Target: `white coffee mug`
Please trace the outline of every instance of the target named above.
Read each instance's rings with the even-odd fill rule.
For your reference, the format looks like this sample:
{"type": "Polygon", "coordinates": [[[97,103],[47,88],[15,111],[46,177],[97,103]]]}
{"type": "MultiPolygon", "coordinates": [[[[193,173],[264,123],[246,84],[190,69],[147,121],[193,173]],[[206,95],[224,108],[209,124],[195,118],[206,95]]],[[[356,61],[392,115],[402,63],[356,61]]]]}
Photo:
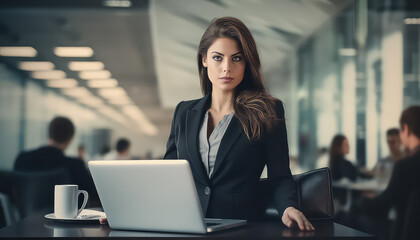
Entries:
{"type": "Polygon", "coordinates": [[[76,218],[85,207],[88,199],[88,193],[83,190],[78,190],[78,185],[55,185],[54,208],[54,214],[56,218],[76,218]],[[81,192],[84,196],[83,204],[79,210],[78,208],[78,197],[81,192]]]}

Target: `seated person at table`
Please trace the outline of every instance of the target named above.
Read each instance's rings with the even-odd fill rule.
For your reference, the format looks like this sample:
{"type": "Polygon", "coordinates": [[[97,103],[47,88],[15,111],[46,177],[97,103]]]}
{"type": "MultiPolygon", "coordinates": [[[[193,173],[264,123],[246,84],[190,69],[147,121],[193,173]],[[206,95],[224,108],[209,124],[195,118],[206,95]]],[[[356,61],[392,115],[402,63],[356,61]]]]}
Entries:
{"type": "Polygon", "coordinates": [[[405,156],[403,151],[401,149],[402,143],[399,134],[399,130],[396,128],[392,128],[387,131],[386,138],[388,146],[390,153],[390,155],[384,158],[378,160],[374,167],[372,171],[368,171],[367,173],[372,175],[379,179],[382,179],[388,181],[391,176],[393,168],[396,162],[400,160],[405,156]]]}
{"type": "MultiPolygon", "coordinates": [[[[400,120],[400,136],[402,144],[410,150],[407,156],[396,163],[389,183],[386,189],[381,194],[374,198],[370,199],[366,198],[362,199],[360,206],[365,213],[369,213],[371,215],[380,215],[391,207],[396,207],[397,212],[396,227],[394,233],[394,239],[400,239],[403,230],[408,223],[403,220],[407,219],[405,215],[406,211],[406,207],[410,198],[410,194],[415,190],[420,190],[420,179],[418,175],[420,171],[420,106],[412,106],[403,111],[400,120]]],[[[413,236],[411,231],[407,236],[406,234],[407,239],[418,239],[418,236],[413,236]]]]}
{"type": "Polygon", "coordinates": [[[89,195],[89,202],[93,203],[93,205],[98,204],[98,199],[97,192],[90,174],[83,160],[76,158],[68,157],[64,155],[64,151],[69,145],[73,137],[75,130],[74,126],[70,119],[63,117],[56,117],[50,122],[49,129],[49,144],[41,147],[37,149],[25,152],[19,154],[15,162],[14,167],[14,171],[36,172],[54,170],[63,168],[67,170],[71,179],[72,183],[79,185],[79,188],[88,191],[89,195]]]}
{"type": "Polygon", "coordinates": [[[131,159],[130,150],[130,141],[124,138],[120,138],[117,142],[116,147],[116,151],[112,151],[104,156],[104,159],[107,160],[129,160],[131,159]]]}
{"type": "Polygon", "coordinates": [[[346,178],[352,181],[356,180],[358,176],[360,177],[364,177],[368,178],[368,176],[360,172],[349,160],[345,159],[345,155],[349,153],[349,144],[347,138],[343,135],[336,135],[333,139],[331,144],[330,151],[330,157],[329,166],[331,170],[332,178],[334,180],[339,180],[343,178],[346,178]]]}

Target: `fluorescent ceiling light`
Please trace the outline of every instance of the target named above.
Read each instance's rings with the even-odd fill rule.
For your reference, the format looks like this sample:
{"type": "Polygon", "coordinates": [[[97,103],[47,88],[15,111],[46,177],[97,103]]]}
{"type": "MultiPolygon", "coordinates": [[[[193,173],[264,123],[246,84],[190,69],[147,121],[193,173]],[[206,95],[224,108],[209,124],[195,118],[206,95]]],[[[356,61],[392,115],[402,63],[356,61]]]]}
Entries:
{"type": "Polygon", "coordinates": [[[125,105],[132,104],[132,101],[128,98],[124,98],[120,99],[109,99],[109,101],[107,101],[111,104],[116,105],[125,105]]]}
{"type": "Polygon", "coordinates": [[[406,18],[405,20],[404,18],[404,23],[407,24],[420,24],[420,18],[406,18]]]}
{"type": "Polygon", "coordinates": [[[109,101],[118,100],[122,100],[120,101],[125,100],[129,101],[131,100],[129,96],[128,98],[128,95],[103,95],[101,96],[105,98],[109,101]]]}
{"type": "Polygon", "coordinates": [[[78,87],[74,88],[64,89],[62,90],[63,94],[73,97],[77,98],[82,97],[90,96],[92,94],[86,88],[82,87],[78,87]]]}
{"type": "Polygon", "coordinates": [[[55,88],[70,88],[75,87],[79,84],[78,83],[75,79],[69,78],[66,79],[50,80],[47,82],[47,86],[55,88]]]}
{"type": "Polygon", "coordinates": [[[109,7],[130,7],[132,6],[132,2],[129,0],[106,0],[103,2],[104,6],[109,7]]]}
{"type": "Polygon", "coordinates": [[[22,47],[0,47],[0,56],[17,57],[35,57],[37,54],[37,50],[32,47],[26,47],[20,46],[22,47]]]}
{"type": "Polygon", "coordinates": [[[83,71],[79,73],[79,77],[82,79],[90,80],[93,79],[106,79],[111,77],[111,75],[110,71],[106,70],[101,70],[97,71],[83,71]]]}
{"type": "Polygon", "coordinates": [[[126,125],[126,121],[125,119],[120,113],[109,107],[103,107],[98,109],[99,112],[115,121],[120,123],[124,125],[125,123],[126,125]]]}
{"type": "Polygon", "coordinates": [[[89,47],[55,47],[54,50],[54,54],[60,57],[89,57],[93,56],[93,49],[89,47]]]}
{"type": "Polygon", "coordinates": [[[87,83],[88,86],[92,88],[102,88],[117,87],[118,85],[118,81],[116,79],[110,78],[112,79],[101,79],[89,80],[87,83]]]}
{"type": "Polygon", "coordinates": [[[44,79],[48,80],[55,79],[62,79],[66,77],[66,73],[64,71],[58,70],[51,70],[49,71],[37,71],[32,73],[32,78],[39,79],[44,79]]]}
{"type": "Polygon", "coordinates": [[[158,130],[155,125],[153,125],[145,115],[137,106],[133,105],[129,106],[122,107],[122,111],[136,122],[139,124],[141,130],[146,134],[152,136],[157,135],[158,131],[158,130]]]}
{"type": "Polygon", "coordinates": [[[79,71],[96,70],[100,70],[104,69],[104,65],[102,62],[98,61],[91,61],[93,62],[85,61],[72,61],[68,63],[68,68],[73,71],[79,71]]]}
{"type": "Polygon", "coordinates": [[[353,48],[343,48],[339,49],[339,54],[342,56],[355,56],[356,54],[356,50],[353,48]]]}
{"type": "Polygon", "coordinates": [[[101,106],[104,104],[103,100],[97,97],[90,96],[90,97],[79,98],[78,101],[84,104],[91,106],[96,106],[94,107],[101,106]]]}
{"type": "Polygon", "coordinates": [[[23,61],[18,63],[18,68],[22,70],[31,71],[41,71],[52,70],[54,69],[54,65],[52,62],[46,61],[23,61]]]}
{"type": "Polygon", "coordinates": [[[118,88],[102,89],[100,89],[98,93],[102,96],[105,97],[116,97],[127,96],[127,95],[124,89],[120,87],[116,87],[118,88]]]}

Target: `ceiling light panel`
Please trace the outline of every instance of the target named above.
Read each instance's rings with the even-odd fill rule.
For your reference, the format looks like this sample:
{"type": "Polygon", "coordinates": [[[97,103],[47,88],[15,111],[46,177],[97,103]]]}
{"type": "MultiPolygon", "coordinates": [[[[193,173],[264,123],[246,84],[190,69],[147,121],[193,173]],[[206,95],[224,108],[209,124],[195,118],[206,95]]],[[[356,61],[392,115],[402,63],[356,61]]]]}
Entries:
{"type": "Polygon", "coordinates": [[[82,87],[78,87],[74,88],[64,89],[62,90],[63,94],[73,97],[78,98],[83,98],[87,96],[91,96],[91,93],[86,88],[82,87]]]}
{"type": "Polygon", "coordinates": [[[23,61],[18,63],[18,68],[22,70],[29,71],[42,71],[53,70],[55,66],[54,65],[52,62],[46,61],[23,61]]]}
{"type": "Polygon", "coordinates": [[[87,83],[88,86],[92,88],[104,88],[117,87],[118,85],[118,81],[115,79],[97,79],[93,80],[89,80],[87,83]]]}
{"type": "Polygon", "coordinates": [[[39,79],[51,80],[52,79],[61,79],[66,78],[66,74],[64,71],[58,70],[52,70],[48,71],[37,71],[32,73],[32,78],[39,79]]]}
{"type": "Polygon", "coordinates": [[[77,86],[78,84],[78,83],[75,79],[69,78],[67,79],[50,80],[47,82],[47,86],[49,87],[58,88],[72,88],[77,86]]]}
{"type": "Polygon", "coordinates": [[[15,57],[35,57],[37,54],[37,50],[32,47],[26,47],[20,46],[22,47],[0,47],[0,56],[15,57]]]}
{"type": "Polygon", "coordinates": [[[97,97],[89,96],[91,97],[83,97],[78,99],[78,101],[84,104],[91,106],[96,106],[94,107],[101,106],[104,104],[103,100],[97,97]]]}
{"type": "Polygon", "coordinates": [[[127,105],[132,104],[132,101],[128,98],[124,98],[120,99],[109,99],[109,101],[107,101],[111,104],[116,105],[127,105]]]}
{"type": "Polygon", "coordinates": [[[93,62],[85,61],[72,61],[68,63],[68,68],[73,71],[83,71],[96,70],[100,70],[104,69],[104,65],[102,62],[98,61],[91,61],[93,62]]]}
{"type": "Polygon", "coordinates": [[[120,87],[116,87],[118,88],[102,89],[100,89],[98,93],[102,96],[107,98],[110,97],[123,97],[127,96],[127,95],[124,89],[120,87]]]}
{"type": "Polygon", "coordinates": [[[343,48],[339,49],[339,54],[342,56],[355,56],[357,52],[356,51],[354,48],[343,48]]]}
{"type": "Polygon", "coordinates": [[[79,73],[79,77],[82,79],[88,80],[95,79],[106,79],[111,77],[111,75],[110,71],[106,70],[101,70],[97,71],[83,71],[79,73]]]}
{"type": "Polygon", "coordinates": [[[89,47],[55,47],[54,49],[54,53],[56,56],[63,57],[92,57],[94,53],[93,49],[89,47]]]}

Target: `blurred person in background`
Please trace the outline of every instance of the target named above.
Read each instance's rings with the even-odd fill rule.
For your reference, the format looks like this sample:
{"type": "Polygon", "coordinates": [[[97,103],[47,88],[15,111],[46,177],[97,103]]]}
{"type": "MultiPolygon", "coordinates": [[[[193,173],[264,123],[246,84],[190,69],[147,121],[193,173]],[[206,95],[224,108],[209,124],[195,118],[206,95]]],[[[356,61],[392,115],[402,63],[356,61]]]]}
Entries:
{"type": "Polygon", "coordinates": [[[130,142],[128,139],[124,138],[121,138],[117,141],[115,150],[114,150],[109,153],[105,155],[104,159],[107,160],[129,160],[131,159],[130,150],[130,142]]]}
{"type": "Polygon", "coordinates": [[[402,143],[409,151],[408,155],[399,161],[395,163],[394,169],[389,183],[386,189],[376,197],[372,198],[363,198],[357,207],[363,212],[375,217],[388,216],[385,214],[391,207],[395,207],[397,214],[393,236],[393,239],[418,239],[417,231],[407,226],[415,225],[417,229],[417,219],[420,213],[420,208],[416,207],[419,203],[417,202],[409,204],[412,194],[420,191],[420,179],[418,175],[420,172],[420,106],[413,106],[404,110],[400,118],[400,138],[402,143]]]}
{"type": "Polygon", "coordinates": [[[343,135],[339,134],[334,137],[331,144],[330,151],[329,166],[331,170],[332,180],[340,180],[345,177],[351,181],[356,181],[358,177],[369,178],[369,176],[360,172],[358,168],[356,167],[348,160],[345,157],[349,152],[350,147],[347,138],[343,135]]]}
{"type": "Polygon", "coordinates": [[[14,168],[15,171],[33,172],[47,171],[60,169],[64,169],[69,173],[72,183],[79,185],[79,188],[89,192],[89,197],[91,202],[97,201],[98,199],[95,187],[89,171],[82,159],[65,156],[64,152],[72,140],[75,132],[75,128],[71,120],[65,117],[56,117],[49,123],[49,140],[48,144],[37,149],[21,153],[20,153],[15,161],[14,168]]]}
{"type": "Polygon", "coordinates": [[[402,149],[402,143],[400,137],[400,133],[398,128],[392,128],[387,130],[386,137],[387,142],[390,153],[389,156],[383,158],[378,160],[374,167],[371,171],[365,171],[366,173],[371,175],[375,177],[379,181],[388,182],[391,176],[393,168],[396,162],[405,157],[405,153],[402,149]]]}

